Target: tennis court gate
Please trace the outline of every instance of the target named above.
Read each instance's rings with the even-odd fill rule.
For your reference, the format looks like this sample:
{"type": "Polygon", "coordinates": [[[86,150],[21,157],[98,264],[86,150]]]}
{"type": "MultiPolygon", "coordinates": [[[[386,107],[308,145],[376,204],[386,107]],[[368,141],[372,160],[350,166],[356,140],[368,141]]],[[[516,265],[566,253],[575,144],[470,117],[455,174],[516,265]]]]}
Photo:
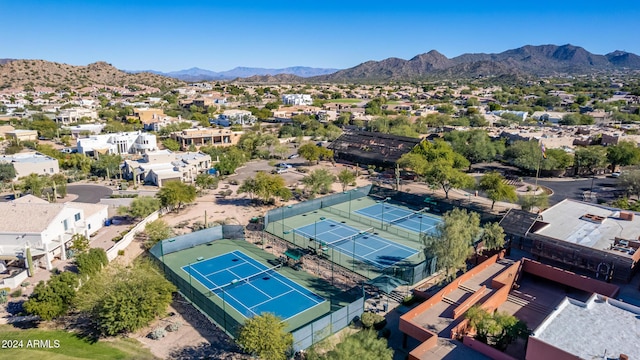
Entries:
{"type": "Polygon", "coordinates": [[[176,286],[185,299],[195,306],[198,310],[229,335],[235,338],[241,324],[235,319],[227,314],[224,310],[223,306],[218,305],[209,297],[196,289],[186,280],[180,276],[168,266],[163,263],[163,255],[193,247],[198,245],[229,238],[237,239],[243,227],[236,225],[224,225],[210,228],[164,240],[160,241],[150,249],[150,253],[155,257],[164,273],[165,277],[176,286]]]}
{"type": "Polygon", "coordinates": [[[293,338],[293,348],[296,352],[306,349],[348,326],[356,317],[360,317],[364,311],[364,297],[360,297],[353,302],[342,308],[323,317],[292,332],[293,338]]]}

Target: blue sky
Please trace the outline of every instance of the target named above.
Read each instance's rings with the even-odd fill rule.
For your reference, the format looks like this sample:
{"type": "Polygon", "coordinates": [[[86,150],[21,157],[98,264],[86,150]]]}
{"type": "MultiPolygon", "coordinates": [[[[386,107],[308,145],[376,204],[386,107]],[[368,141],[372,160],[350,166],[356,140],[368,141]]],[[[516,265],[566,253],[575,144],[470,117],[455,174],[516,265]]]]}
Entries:
{"type": "Polygon", "coordinates": [[[618,49],[640,54],[640,2],[625,0],[607,2],[587,0],[531,1],[527,0],[495,1],[386,1],[289,1],[195,0],[173,1],[158,0],[146,1],[0,0],[0,58],[41,59],[82,66],[97,61],[106,61],[121,69],[170,71],[196,67],[217,71],[229,70],[237,66],[272,68],[303,66],[330,68],[349,68],[369,60],[380,60],[390,57],[407,59],[434,49],[449,57],[472,52],[500,52],[525,45],[568,44],[578,45],[596,54],[604,54],[618,49]]]}

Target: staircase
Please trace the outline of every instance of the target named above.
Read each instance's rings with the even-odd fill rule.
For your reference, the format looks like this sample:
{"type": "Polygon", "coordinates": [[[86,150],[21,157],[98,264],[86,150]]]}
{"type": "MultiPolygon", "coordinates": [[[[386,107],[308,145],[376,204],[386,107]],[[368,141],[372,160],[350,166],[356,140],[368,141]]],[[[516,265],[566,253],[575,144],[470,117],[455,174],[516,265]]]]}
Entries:
{"type": "Polygon", "coordinates": [[[458,288],[467,292],[474,293],[478,290],[477,289],[473,289],[463,284],[459,284],[458,287],[458,288]]]}
{"type": "Polygon", "coordinates": [[[548,315],[551,311],[548,307],[518,296],[512,294],[508,294],[507,301],[520,306],[527,309],[538,312],[542,314],[548,315]]]}
{"type": "Polygon", "coordinates": [[[451,305],[458,306],[459,304],[459,303],[445,296],[445,297],[442,298],[442,301],[446,303],[451,305]]]}
{"type": "Polygon", "coordinates": [[[403,301],[405,296],[399,292],[395,290],[394,290],[389,294],[386,296],[390,297],[388,298],[395,301],[401,304],[403,301]]]}

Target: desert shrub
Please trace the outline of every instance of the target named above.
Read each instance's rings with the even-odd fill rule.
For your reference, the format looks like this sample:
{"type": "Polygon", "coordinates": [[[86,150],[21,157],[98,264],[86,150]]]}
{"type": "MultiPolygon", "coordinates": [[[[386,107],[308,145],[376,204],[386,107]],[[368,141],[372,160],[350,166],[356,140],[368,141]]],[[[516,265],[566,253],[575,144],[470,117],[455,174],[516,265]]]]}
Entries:
{"type": "Polygon", "coordinates": [[[178,321],[174,322],[176,323],[172,323],[168,325],[165,329],[169,332],[174,332],[179,330],[182,325],[182,322],[178,321]]]}
{"type": "Polygon", "coordinates": [[[364,328],[368,329],[373,327],[375,328],[380,327],[380,330],[386,323],[386,319],[382,316],[381,315],[370,312],[366,312],[362,314],[361,321],[364,328]],[[382,326],[379,325],[382,324],[382,326]]]}
{"type": "Polygon", "coordinates": [[[154,340],[157,340],[162,338],[166,336],[166,331],[164,328],[160,327],[159,327],[157,328],[156,328],[149,333],[148,337],[154,340]]]}

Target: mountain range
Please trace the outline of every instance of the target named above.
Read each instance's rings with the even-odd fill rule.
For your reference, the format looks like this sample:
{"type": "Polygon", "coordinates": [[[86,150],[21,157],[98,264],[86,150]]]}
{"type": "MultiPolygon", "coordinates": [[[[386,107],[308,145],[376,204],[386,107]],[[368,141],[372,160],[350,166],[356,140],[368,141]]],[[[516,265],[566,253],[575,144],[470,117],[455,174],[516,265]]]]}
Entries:
{"type": "Polygon", "coordinates": [[[568,44],[560,46],[555,45],[525,46],[495,54],[478,53],[461,55],[450,59],[435,50],[416,56],[409,60],[390,58],[379,61],[369,61],[353,67],[330,74],[306,79],[312,81],[340,82],[345,81],[382,81],[437,78],[471,78],[487,76],[520,75],[544,76],[589,74],[597,71],[640,70],[640,55],[618,50],[605,55],[593,54],[581,47],[568,44]]]}
{"type": "Polygon", "coordinates": [[[82,66],[74,66],[38,60],[24,60],[0,59],[0,89],[26,83],[45,84],[85,84],[93,82],[107,84],[139,83],[164,87],[176,84],[181,81],[235,80],[244,82],[259,83],[378,82],[441,79],[464,79],[484,77],[516,77],[574,75],[621,71],[640,71],[640,55],[618,50],[604,55],[593,54],[581,47],[568,44],[564,45],[529,45],[499,53],[469,53],[450,58],[434,50],[416,56],[408,60],[393,57],[378,61],[368,61],[345,70],[314,68],[302,66],[274,69],[239,67],[223,72],[218,72],[197,68],[163,73],[155,70],[137,71],[121,71],[103,62],[82,66]]]}
{"type": "Polygon", "coordinates": [[[237,67],[227,71],[217,72],[196,67],[179,71],[163,72],[152,70],[145,70],[127,71],[133,73],[148,72],[190,82],[201,81],[224,80],[231,80],[239,78],[245,78],[253,76],[272,76],[284,74],[293,75],[298,77],[305,78],[324,75],[334,73],[340,69],[322,68],[316,68],[300,66],[277,69],[243,67],[237,67]]]}

